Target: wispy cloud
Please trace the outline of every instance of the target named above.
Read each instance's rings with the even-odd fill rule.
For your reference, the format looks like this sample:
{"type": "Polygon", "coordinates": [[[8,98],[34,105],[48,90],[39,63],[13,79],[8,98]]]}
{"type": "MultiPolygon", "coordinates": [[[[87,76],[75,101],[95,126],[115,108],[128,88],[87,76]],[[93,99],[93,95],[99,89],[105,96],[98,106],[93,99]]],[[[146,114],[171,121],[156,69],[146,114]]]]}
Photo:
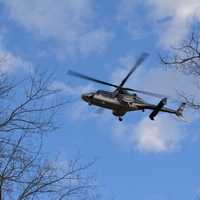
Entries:
{"type": "Polygon", "coordinates": [[[115,123],[112,130],[115,141],[120,145],[126,146],[127,148],[145,153],[168,153],[178,151],[182,148],[182,143],[184,139],[187,135],[184,128],[183,122],[178,121],[171,117],[166,115],[159,115],[155,121],[151,121],[147,116],[138,121],[133,124],[128,124],[124,122],[120,124],[119,123],[115,123]]]}
{"type": "Polygon", "coordinates": [[[23,71],[27,71],[31,72],[33,69],[33,65],[27,61],[26,61],[19,56],[14,54],[15,53],[10,52],[4,45],[3,36],[0,36],[0,72],[3,73],[10,73],[15,72],[18,70],[16,69],[21,69],[23,71]]]}
{"type": "Polygon", "coordinates": [[[169,0],[162,0],[164,1],[156,0],[149,0],[145,1],[145,3],[139,0],[138,1],[130,0],[121,0],[119,6],[118,18],[123,22],[127,24],[127,30],[130,35],[130,37],[137,38],[138,36],[149,35],[149,31],[158,36],[158,42],[161,48],[168,48],[176,45],[180,43],[187,35],[190,30],[193,23],[200,21],[200,16],[199,12],[200,4],[199,0],[175,0],[177,1],[169,0]],[[139,15],[136,13],[142,9],[146,14],[143,16],[139,15]]]}
{"type": "Polygon", "coordinates": [[[99,52],[103,51],[106,47],[108,41],[112,34],[103,26],[96,24],[96,15],[93,3],[91,0],[63,0],[56,2],[53,0],[42,0],[44,1],[37,0],[33,1],[21,0],[10,0],[6,1],[3,1],[9,13],[10,17],[18,23],[23,27],[32,32],[40,39],[51,39],[56,41],[57,45],[66,50],[69,54],[73,55],[78,52],[82,55],[87,55],[93,52],[99,52]]]}
{"type": "Polygon", "coordinates": [[[161,28],[161,30],[159,30],[160,34],[160,43],[164,46],[166,47],[173,46],[179,43],[185,38],[187,34],[190,30],[192,24],[196,21],[200,21],[200,13],[199,15],[200,2],[197,0],[179,0],[175,1],[171,0],[166,0],[162,1],[156,0],[148,0],[148,4],[152,7],[150,7],[153,18],[157,20],[162,19],[168,17],[169,20],[166,20],[161,28]]]}
{"type": "Polygon", "coordinates": [[[135,133],[133,134],[132,139],[134,145],[137,150],[144,152],[157,153],[168,152],[172,151],[177,150],[181,147],[181,142],[185,135],[184,130],[180,125],[180,122],[178,122],[174,119],[168,116],[164,115],[158,117],[155,121],[150,121],[149,118],[145,118],[138,123],[135,129],[135,133]]]}

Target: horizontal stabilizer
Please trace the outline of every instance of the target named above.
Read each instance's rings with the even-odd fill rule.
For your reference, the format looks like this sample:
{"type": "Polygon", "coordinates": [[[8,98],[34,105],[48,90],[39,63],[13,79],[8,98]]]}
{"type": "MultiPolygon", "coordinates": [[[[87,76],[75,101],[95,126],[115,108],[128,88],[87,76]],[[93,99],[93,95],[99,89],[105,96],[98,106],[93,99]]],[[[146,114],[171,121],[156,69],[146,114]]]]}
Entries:
{"type": "Polygon", "coordinates": [[[167,102],[167,98],[163,98],[158,104],[149,116],[150,119],[153,120],[154,120],[155,117],[159,112],[166,104],[167,102]]]}

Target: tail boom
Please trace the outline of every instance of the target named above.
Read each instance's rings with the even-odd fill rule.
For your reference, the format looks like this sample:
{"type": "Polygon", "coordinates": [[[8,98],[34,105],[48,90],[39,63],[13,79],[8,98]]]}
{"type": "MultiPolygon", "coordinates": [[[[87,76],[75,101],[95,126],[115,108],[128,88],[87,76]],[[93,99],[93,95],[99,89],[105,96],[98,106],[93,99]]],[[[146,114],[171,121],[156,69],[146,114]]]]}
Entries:
{"type": "Polygon", "coordinates": [[[161,112],[165,112],[169,113],[174,114],[178,117],[183,117],[183,112],[186,106],[186,103],[181,103],[181,104],[178,108],[177,110],[172,109],[164,107],[165,106],[167,102],[165,98],[163,99],[159,102],[157,106],[154,107],[152,112],[149,116],[150,119],[153,120],[154,120],[154,119],[160,111],[161,112]]]}

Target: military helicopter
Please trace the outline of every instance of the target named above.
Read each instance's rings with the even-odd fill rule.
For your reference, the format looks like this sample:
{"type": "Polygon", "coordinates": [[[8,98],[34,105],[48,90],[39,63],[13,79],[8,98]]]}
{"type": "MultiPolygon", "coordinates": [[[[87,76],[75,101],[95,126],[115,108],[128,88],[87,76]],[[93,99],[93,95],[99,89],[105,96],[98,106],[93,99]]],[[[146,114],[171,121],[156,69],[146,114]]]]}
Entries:
{"type": "Polygon", "coordinates": [[[90,92],[82,95],[82,99],[90,105],[94,105],[103,108],[111,110],[114,116],[118,117],[119,121],[121,121],[124,119],[122,117],[128,112],[134,111],[138,111],[140,110],[144,112],[146,110],[152,110],[149,117],[152,121],[156,117],[159,112],[164,112],[174,114],[179,117],[183,117],[183,111],[186,105],[183,101],[177,110],[165,107],[168,97],[164,95],[159,94],[146,91],[129,88],[124,86],[129,78],[133,73],[144,61],[149,55],[148,53],[143,53],[138,59],[134,65],[126,76],[119,85],[114,84],[110,83],[90,77],[81,73],[71,70],[68,71],[68,75],[74,76],[79,78],[84,79],[115,88],[115,90],[111,92],[110,91],[98,90],[94,92],[90,92]],[[140,97],[136,94],[138,93],[151,96],[156,97],[161,99],[158,104],[152,104],[145,101],[140,97]]]}

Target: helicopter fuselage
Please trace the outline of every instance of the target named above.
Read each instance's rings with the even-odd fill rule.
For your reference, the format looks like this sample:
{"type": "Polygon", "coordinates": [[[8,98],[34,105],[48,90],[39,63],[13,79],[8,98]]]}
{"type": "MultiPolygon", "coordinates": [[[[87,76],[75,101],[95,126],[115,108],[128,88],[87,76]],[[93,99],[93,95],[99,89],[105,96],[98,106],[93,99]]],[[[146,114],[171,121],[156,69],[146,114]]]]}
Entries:
{"type": "Polygon", "coordinates": [[[114,115],[119,116],[123,116],[126,112],[138,110],[143,110],[143,109],[140,104],[144,105],[146,104],[142,99],[135,94],[119,94],[116,96],[113,95],[113,92],[104,91],[102,90],[98,90],[100,91],[84,94],[82,95],[82,99],[90,105],[93,105],[108,109],[112,110],[114,115]]]}

